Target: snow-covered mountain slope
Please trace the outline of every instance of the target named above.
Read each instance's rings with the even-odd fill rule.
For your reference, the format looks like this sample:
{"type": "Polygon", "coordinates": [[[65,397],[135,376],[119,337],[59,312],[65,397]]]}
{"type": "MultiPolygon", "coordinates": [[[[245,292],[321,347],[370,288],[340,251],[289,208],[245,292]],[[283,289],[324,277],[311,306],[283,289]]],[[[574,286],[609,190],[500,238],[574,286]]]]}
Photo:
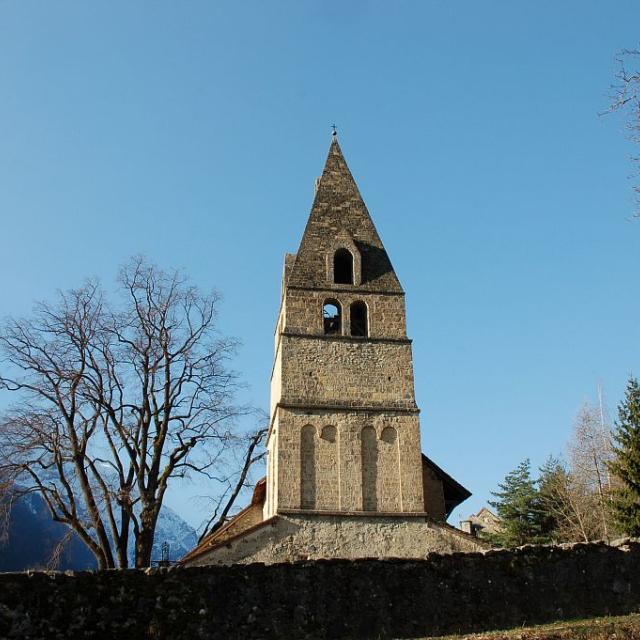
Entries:
{"type": "MultiPolygon", "coordinates": [[[[173,561],[177,560],[193,548],[197,542],[197,535],[194,529],[183,520],[177,513],[167,506],[163,506],[158,520],[152,556],[152,560],[161,560],[161,546],[165,541],[169,546],[169,559],[173,561]]],[[[132,556],[130,551],[130,559],[132,562],[132,556]]]]}

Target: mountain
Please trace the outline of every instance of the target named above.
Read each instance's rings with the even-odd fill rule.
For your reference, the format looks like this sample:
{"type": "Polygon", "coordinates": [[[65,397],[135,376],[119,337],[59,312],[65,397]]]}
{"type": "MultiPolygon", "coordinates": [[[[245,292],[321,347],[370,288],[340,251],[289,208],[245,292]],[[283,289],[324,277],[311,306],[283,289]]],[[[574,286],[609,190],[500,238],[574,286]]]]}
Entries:
{"type": "MultiPolygon", "coordinates": [[[[61,551],[59,563],[54,567],[50,567],[50,560],[56,544],[64,537],[68,530],[65,525],[53,522],[44,501],[39,494],[28,494],[15,501],[11,511],[8,540],[0,546],[0,571],[20,571],[30,569],[39,569],[54,568],[61,570],[83,570],[96,568],[96,562],[93,555],[75,533],[61,551]]],[[[153,561],[161,559],[161,546],[165,541],[169,546],[169,559],[175,561],[196,545],[197,539],[196,532],[175,511],[165,506],[161,511],[156,530],[156,539],[152,556],[153,561]]],[[[129,548],[129,562],[133,563],[133,543],[129,548]]]]}
{"type": "MultiPolygon", "coordinates": [[[[61,541],[68,530],[67,526],[53,521],[43,499],[38,494],[28,494],[15,502],[12,507],[9,526],[8,540],[0,546],[0,571],[20,571],[28,569],[45,569],[49,567],[52,554],[57,543],[61,541]]],[[[75,534],[63,548],[57,568],[61,570],[73,569],[78,570],[96,568],[96,559],[75,534]]]]}
{"type": "MultiPolygon", "coordinates": [[[[152,555],[152,560],[159,560],[161,557],[161,546],[165,541],[169,546],[169,560],[174,561],[179,559],[189,551],[195,547],[197,543],[197,535],[195,530],[189,525],[173,510],[167,506],[163,506],[158,519],[152,555]]],[[[130,549],[129,557],[131,561],[134,559],[130,549]]]]}

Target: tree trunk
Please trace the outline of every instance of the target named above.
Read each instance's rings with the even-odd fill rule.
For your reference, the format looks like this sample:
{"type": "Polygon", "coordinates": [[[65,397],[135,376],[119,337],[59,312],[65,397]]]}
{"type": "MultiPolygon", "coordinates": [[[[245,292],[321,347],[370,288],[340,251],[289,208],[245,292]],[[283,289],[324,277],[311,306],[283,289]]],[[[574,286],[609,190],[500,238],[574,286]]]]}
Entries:
{"type": "Polygon", "coordinates": [[[145,568],[151,566],[151,557],[154,538],[154,530],[145,527],[141,529],[136,541],[135,550],[135,564],[136,568],[145,568]]]}

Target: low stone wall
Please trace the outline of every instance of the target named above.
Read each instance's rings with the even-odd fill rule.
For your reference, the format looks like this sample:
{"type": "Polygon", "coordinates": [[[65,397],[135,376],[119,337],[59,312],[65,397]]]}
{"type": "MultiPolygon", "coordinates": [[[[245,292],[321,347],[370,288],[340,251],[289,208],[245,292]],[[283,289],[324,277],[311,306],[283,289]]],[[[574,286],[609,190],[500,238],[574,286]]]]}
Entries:
{"type": "Polygon", "coordinates": [[[415,638],[428,635],[496,629],[570,618],[634,612],[640,609],[640,541],[626,541],[617,545],[592,544],[567,547],[525,547],[511,551],[439,555],[432,554],[424,560],[333,560],[270,565],[257,564],[141,571],[114,571],[70,574],[38,573],[0,575],[0,638],[112,638],[132,640],[147,638],[179,640],[250,638],[415,638]]]}

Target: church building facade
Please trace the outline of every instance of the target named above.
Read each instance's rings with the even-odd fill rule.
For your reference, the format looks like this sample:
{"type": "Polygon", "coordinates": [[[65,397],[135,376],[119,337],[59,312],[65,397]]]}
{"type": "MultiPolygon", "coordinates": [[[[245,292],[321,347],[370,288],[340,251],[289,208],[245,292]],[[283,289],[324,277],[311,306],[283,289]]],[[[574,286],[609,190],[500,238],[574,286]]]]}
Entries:
{"type": "Polygon", "coordinates": [[[445,524],[450,511],[470,493],[421,452],[419,410],[415,401],[411,341],[406,334],[405,295],[334,135],[321,178],[317,182],[313,207],[297,253],[285,255],[280,308],[275,334],[275,358],[272,372],[267,474],[256,486],[251,504],[182,559],[184,566],[241,562],[275,562],[334,557],[423,557],[431,551],[444,552],[481,549],[479,541],[445,524]]]}

